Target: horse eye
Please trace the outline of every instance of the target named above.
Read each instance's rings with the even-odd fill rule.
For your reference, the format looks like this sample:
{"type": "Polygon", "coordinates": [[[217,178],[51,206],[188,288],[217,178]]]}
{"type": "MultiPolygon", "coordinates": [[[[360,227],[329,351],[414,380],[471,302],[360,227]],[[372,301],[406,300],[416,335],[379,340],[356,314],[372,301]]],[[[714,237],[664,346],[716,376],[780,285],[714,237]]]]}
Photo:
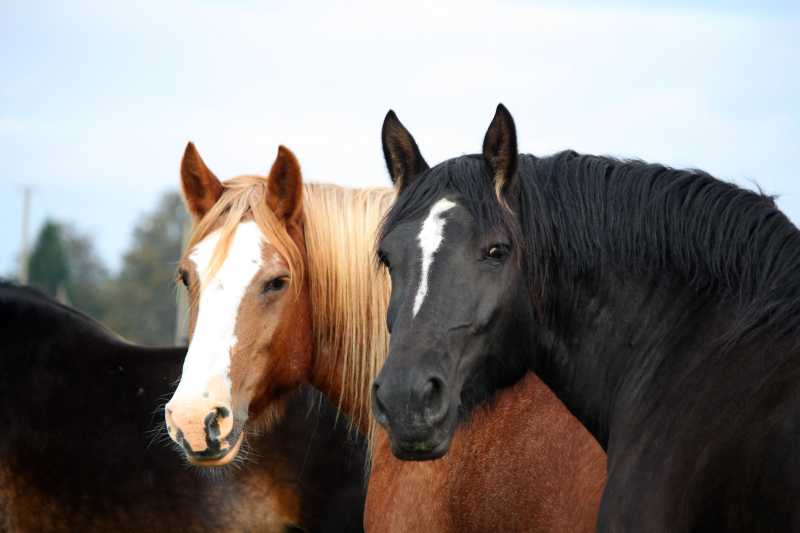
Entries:
{"type": "Polygon", "coordinates": [[[263,293],[282,291],[280,290],[284,289],[288,282],[287,278],[283,277],[279,277],[265,283],[263,287],[263,293]]]}
{"type": "Polygon", "coordinates": [[[187,288],[189,287],[189,275],[187,271],[183,269],[179,269],[178,274],[178,278],[183,285],[187,288]]]}
{"type": "Polygon", "coordinates": [[[489,247],[489,248],[486,252],[486,257],[499,261],[505,259],[510,253],[510,249],[508,245],[502,244],[497,244],[489,247]]]}

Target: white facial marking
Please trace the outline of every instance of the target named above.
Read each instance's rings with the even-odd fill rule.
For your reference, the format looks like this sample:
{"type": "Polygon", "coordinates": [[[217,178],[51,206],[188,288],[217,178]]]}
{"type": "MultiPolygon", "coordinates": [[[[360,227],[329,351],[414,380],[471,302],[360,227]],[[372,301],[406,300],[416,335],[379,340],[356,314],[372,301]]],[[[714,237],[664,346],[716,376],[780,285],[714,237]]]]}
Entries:
{"type": "Polygon", "coordinates": [[[210,234],[195,247],[189,256],[201,280],[201,289],[197,319],[193,335],[184,364],[182,377],[174,396],[183,395],[194,397],[206,393],[212,380],[223,378],[229,402],[231,397],[230,364],[230,355],[237,342],[235,328],[239,305],[247,288],[262,265],[261,245],[265,240],[255,221],[248,221],[240,224],[235,230],[226,258],[212,279],[208,279],[208,267],[220,237],[219,230],[210,234]]]}
{"type": "Polygon", "coordinates": [[[421,227],[418,237],[421,253],[421,272],[420,283],[415,297],[412,316],[414,318],[423,304],[428,288],[428,278],[433,259],[442,242],[445,222],[444,213],[457,205],[448,199],[443,198],[436,202],[432,207],[421,227]]]}

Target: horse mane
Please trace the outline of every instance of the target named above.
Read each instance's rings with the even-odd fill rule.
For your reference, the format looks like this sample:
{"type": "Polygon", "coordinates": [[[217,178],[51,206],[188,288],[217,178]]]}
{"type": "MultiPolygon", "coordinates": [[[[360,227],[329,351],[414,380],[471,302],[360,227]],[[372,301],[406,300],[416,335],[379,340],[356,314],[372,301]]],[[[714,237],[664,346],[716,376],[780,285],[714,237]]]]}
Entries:
{"type": "Polygon", "coordinates": [[[352,189],[326,184],[305,184],[304,189],[305,236],[317,365],[326,364],[328,373],[337,366],[342,369],[340,408],[343,403],[353,406],[351,424],[367,428],[367,442],[371,445],[376,423],[370,413],[371,384],[384,362],[388,348],[388,333],[384,324],[390,289],[388,275],[374,263],[376,233],[382,219],[394,198],[394,190],[385,188],[352,189]]]}
{"type": "Polygon", "coordinates": [[[512,240],[521,240],[523,265],[531,284],[530,289],[546,318],[552,304],[555,283],[613,272],[641,275],[672,274],[688,283],[700,295],[734,303],[738,311],[735,323],[722,341],[727,344],[769,331],[778,337],[794,333],[800,324],[800,232],[776,206],[772,197],[738,187],[698,170],[678,170],[662,165],[565,151],[543,158],[520,154],[518,173],[520,197],[518,218],[510,219],[493,191],[485,163],[480,155],[463,156],[444,162],[409,185],[392,208],[381,231],[383,235],[407,217],[421,216],[444,191],[457,192],[481,225],[487,229],[502,223],[512,233],[512,240]]]}

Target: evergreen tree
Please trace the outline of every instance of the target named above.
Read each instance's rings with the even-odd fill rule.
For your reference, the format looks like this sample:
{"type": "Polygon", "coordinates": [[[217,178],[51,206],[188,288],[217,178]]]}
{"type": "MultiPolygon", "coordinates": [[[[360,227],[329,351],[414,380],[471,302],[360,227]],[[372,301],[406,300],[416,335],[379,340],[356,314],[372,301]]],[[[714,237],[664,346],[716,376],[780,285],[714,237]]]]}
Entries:
{"type": "Polygon", "coordinates": [[[59,294],[59,290],[65,290],[69,279],[69,267],[62,237],[61,227],[55,221],[47,220],[37,238],[29,260],[29,283],[37,287],[50,296],[56,298],[59,294]]]}
{"type": "Polygon", "coordinates": [[[132,248],[124,256],[123,265],[108,294],[110,304],[106,317],[107,325],[126,338],[139,343],[154,345],[168,345],[173,343],[176,320],[176,293],[175,272],[182,248],[183,231],[187,218],[184,206],[179,194],[172,192],[163,196],[157,208],[134,229],[132,248]]]}
{"type": "Polygon", "coordinates": [[[110,288],[111,279],[108,269],[96,252],[93,241],[89,235],[79,231],[71,225],[62,225],[62,236],[70,274],[70,278],[66,288],[70,304],[100,321],[106,321],[108,303],[106,293],[110,288]]]}

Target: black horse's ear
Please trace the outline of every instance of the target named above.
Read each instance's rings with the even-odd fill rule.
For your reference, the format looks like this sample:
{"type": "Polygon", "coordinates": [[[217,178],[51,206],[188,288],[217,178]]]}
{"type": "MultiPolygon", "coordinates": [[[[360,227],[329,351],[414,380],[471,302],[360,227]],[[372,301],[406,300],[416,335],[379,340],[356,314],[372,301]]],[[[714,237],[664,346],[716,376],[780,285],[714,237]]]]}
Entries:
{"type": "Polygon", "coordinates": [[[497,107],[495,115],[485,135],[482,152],[495,186],[495,190],[500,201],[504,201],[507,197],[509,192],[516,186],[516,174],[519,156],[518,151],[515,125],[511,115],[505,106],[501,103],[497,107]]]}
{"type": "Polygon", "coordinates": [[[390,109],[385,118],[382,129],[382,143],[385,160],[392,182],[398,191],[409,185],[415,176],[423,172],[429,168],[412,136],[399,120],[394,112],[390,109]]]}

